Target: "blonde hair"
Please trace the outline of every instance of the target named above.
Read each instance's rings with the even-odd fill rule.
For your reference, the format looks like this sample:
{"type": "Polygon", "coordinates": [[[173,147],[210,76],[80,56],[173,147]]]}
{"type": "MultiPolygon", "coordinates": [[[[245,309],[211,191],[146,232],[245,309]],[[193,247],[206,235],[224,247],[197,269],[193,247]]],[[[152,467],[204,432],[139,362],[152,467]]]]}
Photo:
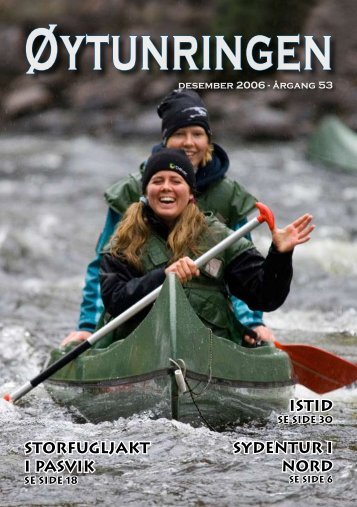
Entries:
{"type": "Polygon", "coordinates": [[[210,143],[208,147],[202,162],[202,167],[206,165],[211,161],[213,157],[214,147],[212,143],[210,143]]]}
{"type": "MultiPolygon", "coordinates": [[[[114,256],[124,259],[130,264],[138,269],[142,269],[142,263],[140,258],[144,250],[144,246],[151,235],[151,229],[143,213],[143,202],[134,203],[127,209],[110,242],[110,253],[114,256]]],[[[199,209],[194,202],[189,202],[183,211],[169,235],[167,239],[167,245],[172,253],[170,264],[182,257],[189,254],[199,255],[201,252],[198,246],[198,241],[201,235],[207,228],[206,220],[204,215],[199,209]]]]}

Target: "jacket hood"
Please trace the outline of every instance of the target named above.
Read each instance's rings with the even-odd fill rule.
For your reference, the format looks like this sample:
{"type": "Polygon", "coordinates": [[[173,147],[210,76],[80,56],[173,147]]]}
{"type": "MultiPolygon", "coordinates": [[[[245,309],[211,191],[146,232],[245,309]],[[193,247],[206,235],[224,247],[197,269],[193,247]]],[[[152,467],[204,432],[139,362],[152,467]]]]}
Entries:
{"type": "MultiPolygon", "coordinates": [[[[213,143],[214,148],[212,160],[207,164],[203,167],[200,167],[196,173],[196,188],[198,192],[202,192],[209,185],[214,182],[215,182],[224,177],[229,168],[229,159],[227,154],[224,149],[217,144],[213,143]]],[[[162,143],[154,145],[152,149],[152,154],[160,150],[164,147],[162,143]]]]}

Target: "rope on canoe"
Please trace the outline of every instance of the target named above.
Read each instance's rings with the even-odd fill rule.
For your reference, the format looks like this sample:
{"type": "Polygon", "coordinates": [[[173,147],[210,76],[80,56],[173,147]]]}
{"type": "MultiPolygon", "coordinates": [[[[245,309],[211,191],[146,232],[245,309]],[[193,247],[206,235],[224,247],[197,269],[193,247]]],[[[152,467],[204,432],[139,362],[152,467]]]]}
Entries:
{"type": "MultiPolygon", "coordinates": [[[[186,365],[183,359],[177,359],[177,362],[170,358],[170,361],[180,370],[182,374],[189,393],[191,397],[193,403],[196,408],[199,415],[202,420],[211,431],[216,431],[210,424],[204,416],[201,411],[195,399],[200,396],[206,391],[210,384],[212,379],[212,373],[213,351],[213,340],[212,331],[210,328],[209,345],[209,364],[208,362],[209,377],[207,382],[203,389],[198,393],[193,390],[189,384],[186,375],[186,365]],[[179,361],[182,365],[180,367],[179,361]]],[[[199,383],[195,386],[199,385],[199,383]]]]}

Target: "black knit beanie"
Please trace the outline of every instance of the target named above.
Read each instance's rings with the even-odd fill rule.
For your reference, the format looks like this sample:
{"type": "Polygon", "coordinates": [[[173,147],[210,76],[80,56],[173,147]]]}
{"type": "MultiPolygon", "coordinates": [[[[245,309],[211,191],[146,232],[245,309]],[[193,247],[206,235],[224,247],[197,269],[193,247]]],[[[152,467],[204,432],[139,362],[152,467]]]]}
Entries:
{"type": "Polygon", "coordinates": [[[186,126],[197,125],[203,127],[210,139],[212,133],[210,129],[208,112],[205,105],[200,97],[196,92],[189,90],[178,89],[173,91],[163,99],[157,109],[158,114],[162,121],[162,132],[163,142],[165,146],[169,137],[177,130],[186,126]]]}
{"type": "Polygon", "coordinates": [[[193,192],[196,184],[194,169],[189,159],[183,150],[163,148],[161,150],[150,156],[145,165],[145,166],[142,178],[142,192],[145,193],[146,188],[150,180],[154,174],[160,171],[167,170],[177,172],[187,183],[193,192]]]}

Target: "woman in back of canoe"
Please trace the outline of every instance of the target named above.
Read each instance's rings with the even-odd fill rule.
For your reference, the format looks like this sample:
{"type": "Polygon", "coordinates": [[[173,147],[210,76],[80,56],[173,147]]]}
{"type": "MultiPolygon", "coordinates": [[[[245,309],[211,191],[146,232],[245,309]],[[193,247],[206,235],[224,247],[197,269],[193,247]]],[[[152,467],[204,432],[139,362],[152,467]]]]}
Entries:
{"type": "MultiPolygon", "coordinates": [[[[193,166],[183,151],[165,148],[150,157],[146,164],[142,179],[143,198],[129,207],[118,227],[111,241],[110,251],[103,254],[100,271],[101,291],[106,313],[105,321],[118,315],[163,283],[166,274],[174,272],[181,282],[192,306],[205,325],[217,335],[241,343],[245,334],[244,328],[236,319],[229,303],[229,295],[232,294],[246,302],[250,308],[265,311],[275,310],[284,302],[288,294],[292,277],[292,253],[295,246],[308,241],[313,228],[311,215],[305,214],[283,229],[274,228],[272,232],[272,244],[266,259],[259,253],[250,241],[244,238],[240,239],[200,270],[198,270],[193,260],[227,236],[231,231],[211,214],[203,214],[195,203],[195,178],[193,166]]],[[[124,338],[144,316],[143,312],[138,317],[133,319],[115,332],[114,340],[124,338]]],[[[253,345],[253,339],[245,336],[244,340],[253,345]]]]}

